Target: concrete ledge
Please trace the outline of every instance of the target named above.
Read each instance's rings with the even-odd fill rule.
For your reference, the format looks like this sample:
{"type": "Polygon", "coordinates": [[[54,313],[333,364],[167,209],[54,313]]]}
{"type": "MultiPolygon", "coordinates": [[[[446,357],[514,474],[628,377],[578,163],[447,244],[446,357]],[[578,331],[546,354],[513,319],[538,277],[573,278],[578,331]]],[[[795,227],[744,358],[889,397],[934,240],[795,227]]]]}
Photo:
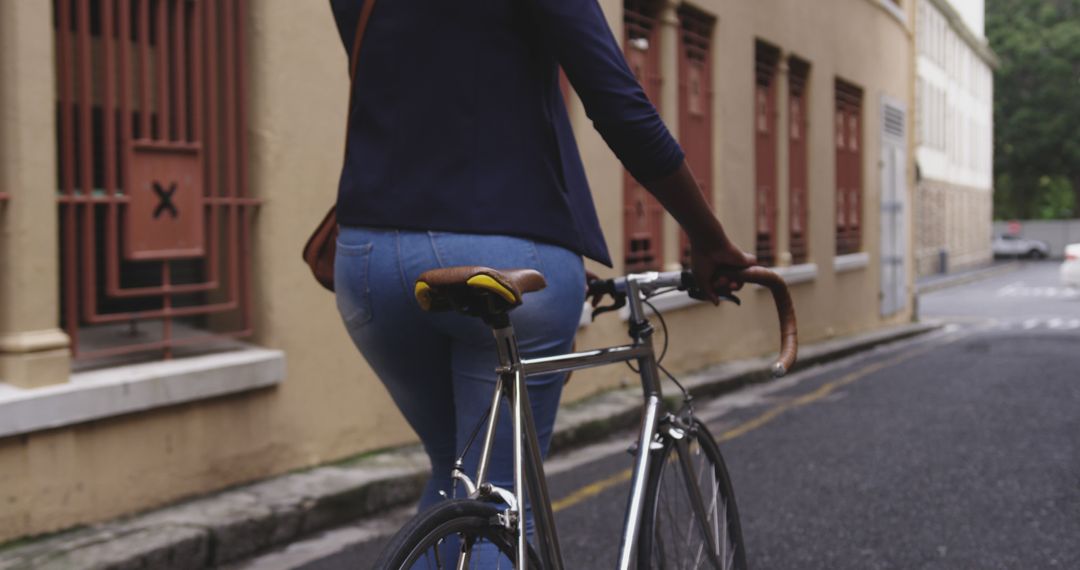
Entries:
{"type": "MultiPolygon", "coordinates": [[[[157,569],[200,569],[234,562],[317,532],[416,501],[429,472],[428,460],[418,445],[370,455],[354,461],[312,469],[271,479],[127,519],[76,530],[0,549],[0,570],[89,568],[102,569],[152,568],[157,569]]],[[[640,422],[640,387],[611,391],[561,408],[552,445],[553,452],[591,442],[640,422]]],[[[768,381],[772,356],[725,363],[682,378],[684,384],[697,396],[713,396],[732,391],[748,384],[768,381]]],[[[914,323],[802,347],[798,369],[934,330],[935,326],[914,323]]]]}
{"type": "Polygon", "coordinates": [[[172,360],[123,366],[72,374],[69,382],[31,389],[26,389],[0,383],[0,438],[64,426],[276,385],[283,380],[285,373],[284,352],[253,347],[247,349],[172,360]]]}
{"type": "Polygon", "coordinates": [[[870,259],[869,253],[865,252],[842,255],[834,257],[833,266],[835,273],[842,273],[862,269],[869,267],[870,259]]]}

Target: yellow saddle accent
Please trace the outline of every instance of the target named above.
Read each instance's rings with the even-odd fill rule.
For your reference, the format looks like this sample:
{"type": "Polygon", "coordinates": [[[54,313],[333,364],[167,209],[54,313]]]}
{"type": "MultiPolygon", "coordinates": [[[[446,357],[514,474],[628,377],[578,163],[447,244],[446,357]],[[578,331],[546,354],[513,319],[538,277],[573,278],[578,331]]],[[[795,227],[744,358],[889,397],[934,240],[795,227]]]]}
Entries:
{"type": "Polygon", "coordinates": [[[458,266],[427,271],[420,275],[414,286],[414,294],[420,307],[426,311],[438,311],[456,309],[468,312],[504,312],[520,305],[524,294],[542,289],[547,286],[543,275],[533,269],[520,269],[498,270],[480,266],[458,266]]]}

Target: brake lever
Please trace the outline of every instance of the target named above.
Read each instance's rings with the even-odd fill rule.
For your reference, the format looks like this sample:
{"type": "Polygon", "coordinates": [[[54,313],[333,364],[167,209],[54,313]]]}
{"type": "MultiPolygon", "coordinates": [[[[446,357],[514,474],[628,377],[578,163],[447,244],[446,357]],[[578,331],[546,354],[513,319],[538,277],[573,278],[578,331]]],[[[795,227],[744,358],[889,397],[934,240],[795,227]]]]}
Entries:
{"type": "MultiPolygon", "coordinates": [[[[706,296],[702,290],[696,287],[687,288],[687,294],[692,298],[701,301],[710,301],[710,299],[706,296]]],[[[729,292],[725,293],[718,293],[719,300],[728,301],[741,306],[741,301],[734,293],[729,292]]]]}
{"type": "Polygon", "coordinates": [[[613,303],[610,305],[602,305],[595,308],[594,309],[591,314],[591,320],[594,322],[597,316],[606,312],[616,311],[624,307],[626,304],[627,299],[625,294],[620,295],[612,295],[613,303]]]}

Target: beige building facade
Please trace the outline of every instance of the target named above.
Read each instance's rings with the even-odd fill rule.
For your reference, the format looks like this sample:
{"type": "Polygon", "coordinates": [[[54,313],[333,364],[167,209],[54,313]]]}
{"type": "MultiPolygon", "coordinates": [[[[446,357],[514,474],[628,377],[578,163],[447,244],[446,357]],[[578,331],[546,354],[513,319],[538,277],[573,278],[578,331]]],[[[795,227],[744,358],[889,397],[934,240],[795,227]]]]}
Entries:
{"type": "MultiPolygon", "coordinates": [[[[233,485],[414,441],[414,436],[346,335],[330,294],[318,287],[299,258],[299,250],[335,195],[347,89],[345,57],[326,2],[121,0],[61,2],[0,2],[0,480],[0,542],[117,517],[233,485]]],[[[609,22],[669,125],[681,141],[716,210],[736,242],[778,268],[790,282],[805,343],[911,320],[911,211],[915,172],[911,131],[914,90],[914,3],[908,0],[702,0],[693,4],[601,1],[609,22]]],[[[643,219],[650,211],[567,88],[569,108],[605,234],[618,267],[677,268],[683,253],[678,227],[666,216],[643,219]]],[[[675,295],[660,300],[671,331],[670,369],[677,373],[775,350],[778,341],[771,299],[762,289],[743,290],[743,305],[706,306],[675,295]]],[[[627,382],[625,367],[576,374],[563,396],[568,403],[627,382]]],[[[579,349],[623,343],[625,323],[611,315],[580,327],[579,349]]]]}
{"type": "Polygon", "coordinates": [[[987,43],[984,33],[984,0],[917,0],[916,34],[917,60],[916,98],[917,170],[915,261],[918,275],[922,276],[990,263],[992,258],[991,241],[993,211],[993,72],[998,62],[987,43]]]}

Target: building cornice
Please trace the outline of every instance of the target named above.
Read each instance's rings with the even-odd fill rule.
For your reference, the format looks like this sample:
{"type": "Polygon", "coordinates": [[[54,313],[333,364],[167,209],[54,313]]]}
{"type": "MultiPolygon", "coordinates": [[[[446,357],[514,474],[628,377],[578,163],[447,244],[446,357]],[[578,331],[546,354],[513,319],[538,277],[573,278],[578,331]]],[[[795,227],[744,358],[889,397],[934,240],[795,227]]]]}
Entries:
{"type": "Polygon", "coordinates": [[[1001,65],[998,57],[990,47],[985,39],[978,36],[969,28],[960,15],[948,0],[927,0],[943,14],[951,27],[985,63],[993,69],[997,69],[1001,65]]]}

